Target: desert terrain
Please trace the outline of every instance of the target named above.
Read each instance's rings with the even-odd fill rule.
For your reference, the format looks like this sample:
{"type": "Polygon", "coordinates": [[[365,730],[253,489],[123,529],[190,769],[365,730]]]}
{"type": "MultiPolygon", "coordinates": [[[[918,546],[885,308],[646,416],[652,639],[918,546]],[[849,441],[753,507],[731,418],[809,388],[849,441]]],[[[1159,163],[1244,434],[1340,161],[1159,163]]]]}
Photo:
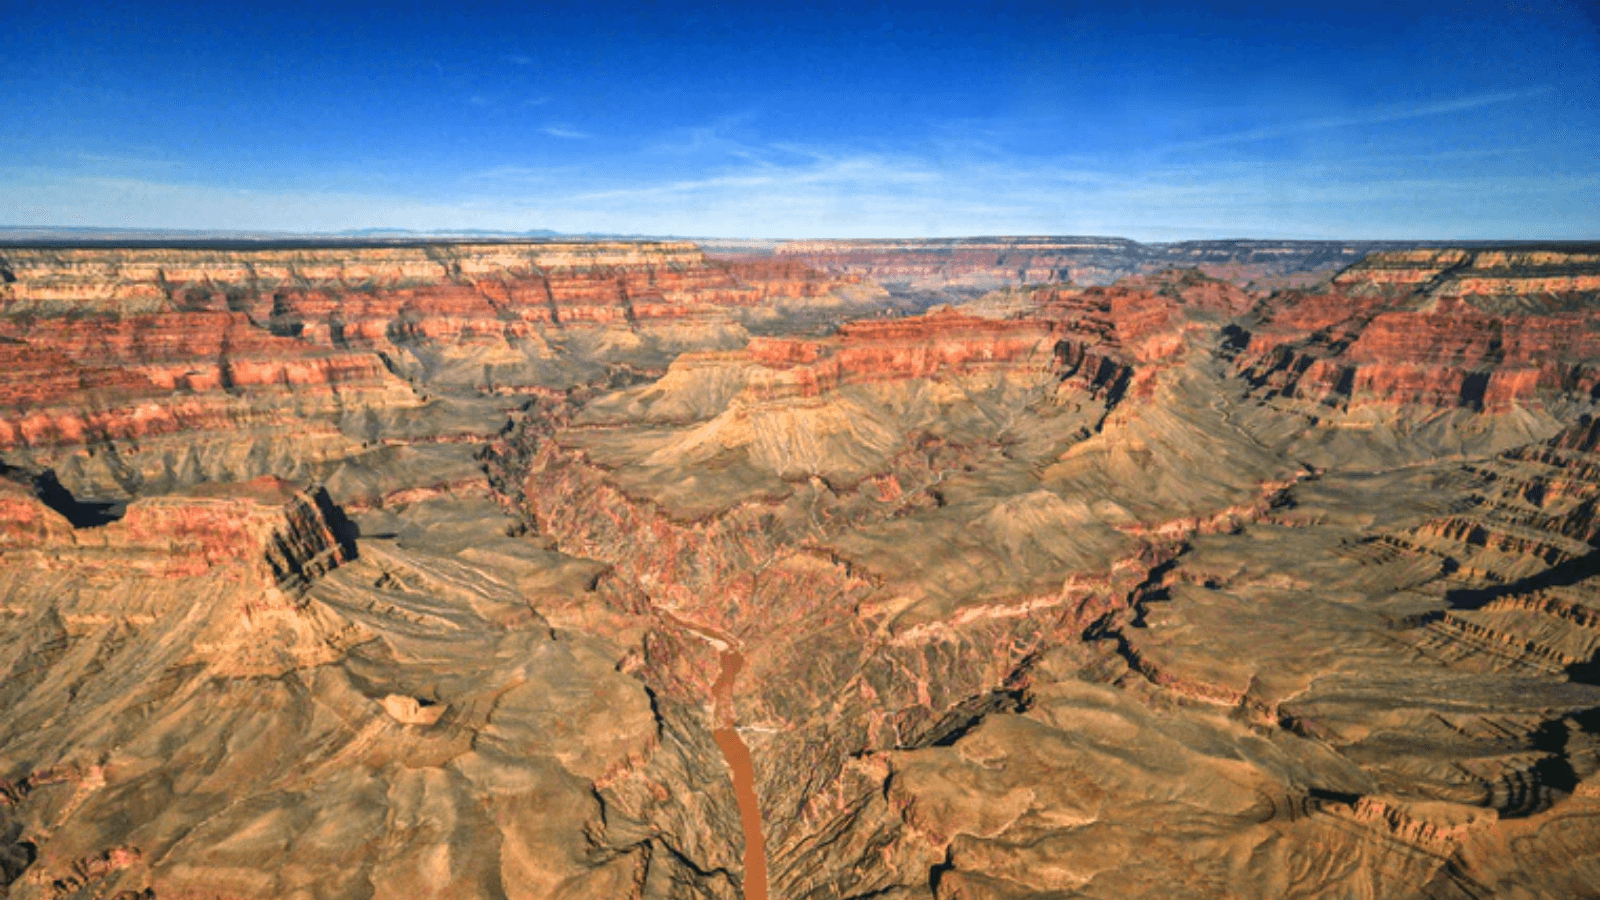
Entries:
{"type": "Polygon", "coordinates": [[[1067,898],[1579,898],[1600,890],[1600,245],[1216,241],[1148,245],[1112,238],[977,238],[939,241],[329,241],[280,246],[75,243],[0,245],[0,897],[28,900],[381,900],[388,898],[1063,900],[1067,898]]]}

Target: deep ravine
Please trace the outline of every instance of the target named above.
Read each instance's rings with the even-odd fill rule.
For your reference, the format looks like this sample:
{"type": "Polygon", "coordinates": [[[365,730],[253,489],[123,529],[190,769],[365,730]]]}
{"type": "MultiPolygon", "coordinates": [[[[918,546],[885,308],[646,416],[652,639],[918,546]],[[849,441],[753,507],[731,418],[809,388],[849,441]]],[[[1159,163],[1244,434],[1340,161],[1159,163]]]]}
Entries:
{"type": "Polygon", "coordinates": [[[768,900],[767,864],[762,820],[756,792],[753,762],[749,749],[740,736],[736,726],[737,718],[733,700],[733,684],[744,664],[744,657],[731,636],[710,627],[685,621],[669,611],[663,610],[664,617],[709,643],[719,651],[719,674],[712,687],[713,707],[713,736],[729,767],[740,813],[745,845],[743,862],[745,871],[743,888],[745,900],[768,900]]]}

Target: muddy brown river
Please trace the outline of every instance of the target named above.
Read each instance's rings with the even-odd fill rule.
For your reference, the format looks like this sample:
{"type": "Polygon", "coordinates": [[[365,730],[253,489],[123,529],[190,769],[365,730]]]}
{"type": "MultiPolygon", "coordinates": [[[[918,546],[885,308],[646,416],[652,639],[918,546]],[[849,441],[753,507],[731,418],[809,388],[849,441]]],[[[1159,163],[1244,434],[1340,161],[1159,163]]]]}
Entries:
{"type": "Polygon", "coordinates": [[[732,697],[733,683],[743,665],[743,655],[730,648],[721,651],[719,676],[713,688],[715,725],[713,736],[731,770],[745,840],[744,861],[744,900],[768,900],[766,862],[762,821],[754,786],[754,772],[751,754],[736,729],[732,697]]]}
{"type": "Polygon", "coordinates": [[[736,729],[737,716],[733,701],[733,685],[745,662],[736,640],[716,629],[687,622],[668,610],[659,610],[663,617],[680,627],[712,643],[719,650],[719,672],[712,688],[713,710],[713,736],[731,771],[745,845],[743,862],[745,871],[743,890],[745,900],[768,900],[767,868],[762,821],[756,793],[752,756],[736,729]]]}

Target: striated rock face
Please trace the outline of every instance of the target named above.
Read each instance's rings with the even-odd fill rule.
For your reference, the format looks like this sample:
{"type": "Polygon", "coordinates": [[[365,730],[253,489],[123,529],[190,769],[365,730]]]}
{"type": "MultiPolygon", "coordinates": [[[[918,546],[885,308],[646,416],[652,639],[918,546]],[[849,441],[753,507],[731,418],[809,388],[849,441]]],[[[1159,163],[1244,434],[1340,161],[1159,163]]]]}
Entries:
{"type": "Polygon", "coordinates": [[[374,355],[331,351],[269,333],[240,313],[168,312],[133,316],[59,317],[13,325],[0,347],[0,407],[11,413],[0,427],[0,447],[15,448],[84,443],[93,440],[123,440],[224,427],[231,416],[272,414],[265,406],[294,404],[286,419],[295,420],[319,405],[333,411],[346,402],[416,405],[374,355]],[[250,394],[255,403],[236,401],[250,394]]]}
{"type": "MultiPolygon", "coordinates": [[[[555,391],[617,372],[657,369],[684,350],[740,347],[754,329],[875,303],[882,290],[814,272],[792,262],[710,263],[694,245],[679,243],[499,243],[239,249],[0,248],[6,278],[0,292],[0,445],[32,469],[53,469],[69,490],[97,497],[121,497],[207,481],[271,475],[324,481],[348,499],[370,502],[402,486],[382,484],[381,473],[393,464],[354,465],[383,447],[480,439],[500,427],[491,397],[555,391]]],[[[452,462],[454,481],[463,477],[464,458],[452,462]]]]}
{"type": "Polygon", "coordinates": [[[636,242],[603,244],[510,243],[364,247],[344,246],[257,250],[26,248],[0,250],[11,277],[0,289],[0,300],[17,316],[107,312],[234,312],[272,333],[322,346],[368,348],[422,341],[467,342],[498,338],[513,342],[538,337],[547,325],[716,326],[738,320],[733,310],[757,310],[770,316],[770,307],[845,302],[839,291],[866,302],[874,296],[851,279],[829,278],[791,261],[711,264],[693,244],[636,242]]]}
{"type": "Polygon", "coordinates": [[[33,493],[11,482],[0,482],[0,542],[14,554],[37,553],[40,566],[69,568],[131,566],[161,577],[201,576],[214,567],[238,564],[248,569],[260,586],[302,586],[355,554],[350,534],[335,534],[346,522],[323,488],[297,492],[288,483],[269,477],[240,484],[206,486],[197,493],[141,499],[129,504],[124,514],[100,527],[77,527],[33,493]]]}
{"type": "MultiPolygon", "coordinates": [[[[885,315],[881,289],[798,265],[799,251],[739,265],[709,263],[687,244],[450,245],[431,247],[87,251],[8,253],[0,462],[0,882],[10,898],[680,898],[1407,897],[1589,897],[1600,879],[1600,417],[1592,256],[1582,248],[1438,249],[1373,256],[1315,288],[1265,292],[1195,268],[1160,268],[1107,285],[1012,288],[916,316],[885,315]]],[[[977,284],[976,268],[935,274],[901,271],[954,294],[977,284]]]]}
{"type": "Polygon", "coordinates": [[[220,306],[264,320],[277,314],[282,328],[292,328],[295,302],[375,299],[380,308],[399,309],[407,300],[433,298],[447,306],[475,296],[480,309],[492,301],[496,286],[528,302],[527,321],[566,310],[570,318],[612,320],[626,300],[637,298],[644,304],[691,305],[694,301],[756,305],[770,298],[791,299],[824,294],[833,285],[799,266],[775,264],[745,268],[709,265],[698,247],[687,242],[541,243],[496,242],[391,246],[331,245],[283,249],[107,248],[8,248],[3,251],[7,276],[0,294],[11,308],[47,314],[56,310],[158,311],[175,302],[188,309],[220,306]],[[273,303],[287,303],[290,309],[273,313],[273,303]]]}
{"type": "Polygon", "coordinates": [[[1284,295],[1266,301],[1234,337],[1248,364],[1244,375],[1267,393],[1291,396],[1347,408],[1372,403],[1403,403],[1508,410],[1573,397],[1594,397],[1600,389],[1600,320],[1595,317],[1600,294],[1600,255],[1592,252],[1525,252],[1414,251],[1377,255],[1337,275],[1328,293],[1284,295]]]}
{"type": "MultiPolygon", "coordinates": [[[[1066,283],[1106,286],[1128,276],[1152,273],[1170,268],[1197,268],[1209,276],[1241,285],[1253,282],[1263,287],[1284,287],[1314,283],[1374,253],[1437,245],[1429,242],[1220,240],[1146,244],[1115,237],[991,237],[905,240],[804,240],[763,243],[744,241],[705,241],[707,251],[735,259],[764,258],[794,259],[826,272],[866,277],[899,291],[923,292],[982,291],[1029,284],[1066,283]]],[[[1423,251],[1424,255],[1453,251],[1423,251]]]]}
{"type": "Polygon", "coordinates": [[[1394,287],[1408,288],[1431,299],[1450,298],[1487,312],[1547,312],[1592,309],[1600,292],[1600,247],[1576,247],[1469,250],[1454,249],[1375,253],[1338,275],[1333,284],[1367,294],[1394,287]]]}

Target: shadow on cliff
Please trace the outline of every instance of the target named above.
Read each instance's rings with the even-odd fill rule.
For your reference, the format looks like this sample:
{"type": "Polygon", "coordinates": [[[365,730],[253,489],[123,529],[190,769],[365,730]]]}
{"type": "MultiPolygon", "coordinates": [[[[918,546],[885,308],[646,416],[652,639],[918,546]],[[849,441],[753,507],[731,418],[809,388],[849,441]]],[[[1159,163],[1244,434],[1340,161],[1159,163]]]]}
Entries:
{"type": "Polygon", "coordinates": [[[359,555],[357,540],[361,535],[359,524],[348,517],[343,508],[333,501],[325,487],[319,485],[312,489],[312,499],[343,554],[343,558],[347,561],[356,560],[359,555]]]}
{"type": "Polygon", "coordinates": [[[1535,574],[1510,582],[1479,589],[1459,589],[1447,591],[1444,598],[1450,609],[1476,610],[1483,607],[1493,600],[1508,596],[1532,593],[1546,588],[1571,586],[1600,574],[1600,550],[1595,550],[1582,556],[1567,560],[1535,574]]]}
{"type": "Polygon", "coordinates": [[[79,500],[58,480],[53,470],[47,469],[34,475],[22,469],[0,464],[0,476],[29,488],[42,503],[65,517],[74,528],[91,528],[105,525],[122,518],[126,511],[126,504],[118,501],[103,501],[79,500]]]}

